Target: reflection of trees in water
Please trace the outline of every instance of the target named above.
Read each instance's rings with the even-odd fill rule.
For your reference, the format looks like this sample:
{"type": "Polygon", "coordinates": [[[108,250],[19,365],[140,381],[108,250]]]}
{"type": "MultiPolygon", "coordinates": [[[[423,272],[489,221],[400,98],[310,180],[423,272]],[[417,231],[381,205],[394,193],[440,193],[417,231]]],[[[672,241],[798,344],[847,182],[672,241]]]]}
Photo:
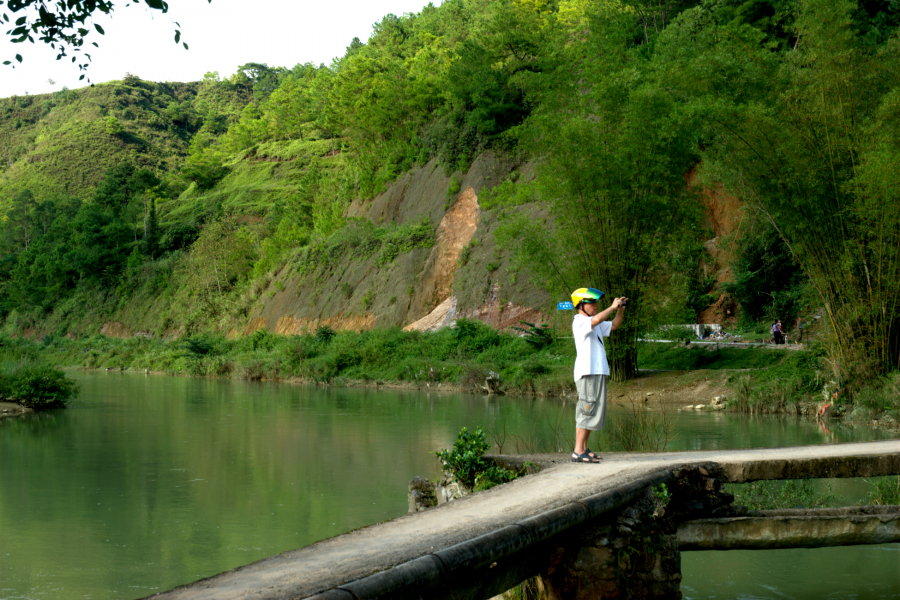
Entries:
{"type": "Polygon", "coordinates": [[[57,430],[68,423],[69,417],[64,409],[53,409],[37,412],[27,413],[17,416],[5,417],[0,425],[4,434],[9,435],[20,433],[37,436],[44,436],[57,430]]]}

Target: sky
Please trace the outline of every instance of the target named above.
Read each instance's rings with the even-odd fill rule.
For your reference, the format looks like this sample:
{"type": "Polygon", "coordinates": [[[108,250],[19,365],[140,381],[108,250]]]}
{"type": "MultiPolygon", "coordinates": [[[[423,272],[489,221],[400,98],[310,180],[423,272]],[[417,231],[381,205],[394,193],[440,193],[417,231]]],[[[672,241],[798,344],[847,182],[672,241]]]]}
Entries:
{"type": "MultiPolygon", "coordinates": [[[[289,67],[299,63],[326,63],[343,54],[354,37],[366,42],[372,31],[372,25],[389,13],[400,15],[422,11],[428,0],[330,0],[326,1],[248,0],[169,0],[169,12],[164,14],[151,10],[143,3],[126,7],[122,0],[111,16],[100,15],[93,21],[104,29],[105,36],[93,31],[85,41],[93,60],[86,75],[94,84],[122,78],[127,72],[149,81],[198,81],[206,72],[217,71],[223,78],[233,74],[240,65],[250,62],[289,67]],[[181,24],[182,40],[189,45],[189,51],[174,43],[175,21],[181,24]],[[99,48],[88,45],[97,41],[99,48]]],[[[81,73],[71,59],[55,60],[56,52],[41,42],[12,44],[5,35],[0,42],[0,63],[21,53],[24,60],[14,68],[0,64],[0,97],[55,92],[66,86],[73,89],[87,85],[78,79],[81,73]]],[[[13,22],[21,13],[8,15],[13,22]]]]}

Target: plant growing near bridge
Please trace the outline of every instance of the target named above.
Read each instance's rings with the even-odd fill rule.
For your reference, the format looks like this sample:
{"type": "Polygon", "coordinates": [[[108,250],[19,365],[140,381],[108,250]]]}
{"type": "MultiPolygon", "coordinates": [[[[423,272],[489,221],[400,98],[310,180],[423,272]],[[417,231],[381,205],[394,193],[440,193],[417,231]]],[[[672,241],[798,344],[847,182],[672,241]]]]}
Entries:
{"type": "Polygon", "coordinates": [[[652,489],[655,504],[652,516],[655,518],[664,514],[664,510],[673,496],[665,484],[660,484],[652,489]]]}
{"type": "Polygon", "coordinates": [[[467,428],[463,427],[454,443],[454,447],[450,450],[446,449],[435,452],[442,464],[443,470],[456,478],[459,482],[472,491],[481,491],[516,478],[518,474],[492,464],[482,456],[490,448],[484,431],[480,426],[471,434],[467,428]]]}

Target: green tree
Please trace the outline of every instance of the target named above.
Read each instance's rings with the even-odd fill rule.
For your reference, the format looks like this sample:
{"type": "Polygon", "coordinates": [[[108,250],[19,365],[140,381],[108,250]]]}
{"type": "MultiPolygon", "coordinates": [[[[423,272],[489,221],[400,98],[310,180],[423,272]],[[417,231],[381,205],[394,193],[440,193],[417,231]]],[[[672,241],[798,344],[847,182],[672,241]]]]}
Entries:
{"type": "Polygon", "coordinates": [[[0,233],[0,247],[9,252],[15,252],[27,250],[36,233],[33,223],[36,203],[33,193],[28,189],[24,189],[13,198],[10,207],[2,219],[0,233]]]}
{"type": "Polygon", "coordinates": [[[612,377],[618,381],[635,376],[637,367],[636,338],[647,318],[647,292],[654,266],[662,259],[667,244],[678,237],[694,206],[687,197],[684,175],[694,161],[692,120],[656,80],[654,71],[631,41],[632,14],[620,8],[604,6],[586,14],[584,24],[576,25],[583,34],[576,37],[569,23],[559,21],[545,33],[555,52],[546,52],[540,68],[522,81],[528,86],[536,109],[520,130],[524,146],[537,158],[537,183],[531,186],[532,195],[523,195],[510,185],[497,195],[513,206],[536,199],[552,219],[544,223],[520,210],[513,211],[500,233],[500,240],[515,249],[519,258],[556,297],[567,297],[574,289],[585,286],[598,287],[611,296],[628,296],[630,301],[626,320],[607,345],[612,377]]]}
{"type": "Polygon", "coordinates": [[[230,289],[240,279],[250,272],[256,257],[255,240],[251,233],[241,226],[233,216],[227,216],[205,226],[191,249],[188,264],[189,272],[193,288],[207,302],[212,303],[230,289]]]}
{"type": "Polygon", "coordinates": [[[795,20],[796,47],[783,56],[774,55],[758,43],[758,35],[743,27],[714,28],[719,16],[712,7],[701,7],[687,14],[680,33],[667,42],[668,72],[684,74],[675,85],[708,125],[704,155],[707,178],[719,180],[761,212],[776,229],[807,275],[825,308],[832,337],[831,362],[838,376],[860,379],[900,365],[900,204],[896,188],[900,151],[896,129],[900,74],[895,56],[900,48],[896,37],[880,48],[871,48],[853,22],[859,7],[852,1],[803,0],[795,20]]]}
{"type": "MultiPolygon", "coordinates": [[[[10,18],[5,11],[12,13],[14,20],[14,27],[5,33],[12,43],[35,42],[35,37],[57,51],[57,61],[67,56],[71,53],[82,52],[87,37],[92,31],[88,25],[95,13],[111,14],[115,8],[113,0],[71,0],[47,3],[41,0],[0,0],[0,7],[4,21],[10,23],[10,18]],[[16,18],[17,13],[23,15],[16,18]]],[[[168,13],[169,5],[165,0],[143,0],[150,9],[168,13]]],[[[88,62],[78,64],[79,70],[86,70],[91,59],[89,54],[83,53],[88,62]]],[[[176,21],[175,44],[179,43],[181,39],[180,25],[176,21]]],[[[93,30],[102,35],[106,34],[101,26],[93,23],[93,30]]],[[[20,64],[23,60],[22,55],[17,53],[13,59],[20,64]]],[[[2,64],[15,66],[12,60],[6,60],[2,64]]],[[[188,49],[187,43],[181,42],[184,48],[188,49]]],[[[99,45],[95,42],[90,42],[94,47],[99,45]]],[[[78,79],[85,79],[83,73],[78,79]]],[[[77,61],[74,56],[72,62],[77,61]]]]}

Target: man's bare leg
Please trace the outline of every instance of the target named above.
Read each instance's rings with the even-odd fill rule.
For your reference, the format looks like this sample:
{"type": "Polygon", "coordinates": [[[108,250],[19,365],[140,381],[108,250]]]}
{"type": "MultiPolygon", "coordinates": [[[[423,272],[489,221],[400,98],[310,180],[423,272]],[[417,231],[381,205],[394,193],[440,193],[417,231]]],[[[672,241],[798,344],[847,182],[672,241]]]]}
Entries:
{"type": "Polygon", "coordinates": [[[587,442],[591,431],[587,429],[577,428],[576,426],[575,446],[574,450],[576,454],[580,455],[586,452],[587,446],[587,442]]]}

